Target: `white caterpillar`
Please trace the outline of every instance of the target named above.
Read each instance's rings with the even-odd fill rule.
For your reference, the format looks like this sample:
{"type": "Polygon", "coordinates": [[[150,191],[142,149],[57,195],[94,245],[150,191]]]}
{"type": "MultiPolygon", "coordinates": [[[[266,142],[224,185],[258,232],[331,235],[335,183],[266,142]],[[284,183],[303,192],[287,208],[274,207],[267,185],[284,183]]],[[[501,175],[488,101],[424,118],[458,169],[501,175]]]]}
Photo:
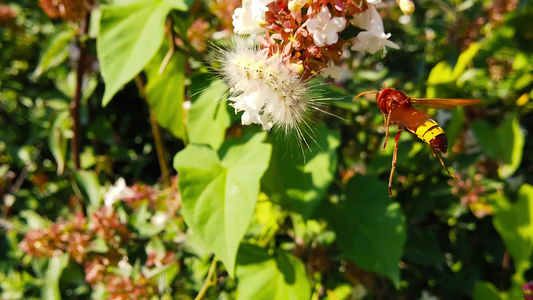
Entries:
{"type": "Polygon", "coordinates": [[[294,133],[305,143],[303,131],[310,128],[307,122],[309,107],[316,108],[316,99],[310,96],[308,82],[304,80],[285,63],[279,55],[268,57],[266,50],[261,50],[251,40],[239,39],[234,41],[233,47],[226,49],[220,49],[218,59],[221,64],[220,72],[223,78],[230,87],[229,99],[236,112],[243,111],[241,119],[243,125],[256,124],[261,124],[264,130],[269,130],[273,128],[279,128],[287,135],[294,133]]]}

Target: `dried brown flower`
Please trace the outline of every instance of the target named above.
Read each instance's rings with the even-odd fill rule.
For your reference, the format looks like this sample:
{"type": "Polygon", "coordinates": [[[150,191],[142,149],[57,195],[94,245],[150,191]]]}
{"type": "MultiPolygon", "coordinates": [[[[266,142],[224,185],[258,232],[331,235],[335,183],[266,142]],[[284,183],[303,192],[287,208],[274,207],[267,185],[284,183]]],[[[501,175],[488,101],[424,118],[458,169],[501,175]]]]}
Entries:
{"type": "Polygon", "coordinates": [[[44,229],[35,229],[28,232],[19,247],[29,255],[37,257],[52,257],[55,251],[67,252],[76,262],[81,263],[84,259],[88,252],[87,248],[93,237],[92,233],[88,233],[86,224],[87,220],[82,213],[77,213],[72,220],[64,221],[59,221],[53,224],[50,228],[44,229]]]}
{"type": "Polygon", "coordinates": [[[191,45],[200,53],[205,51],[206,47],[206,41],[210,38],[211,34],[209,30],[210,28],[210,24],[204,20],[200,19],[196,19],[191,25],[187,32],[187,37],[191,45]]]}
{"type": "Polygon", "coordinates": [[[326,68],[330,61],[339,62],[342,54],[342,48],[348,42],[339,37],[335,44],[318,47],[315,43],[306,26],[302,26],[311,18],[314,17],[326,6],[333,16],[342,18],[363,12],[368,8],[365,1],[351,1],[329,0],[313,1],[302,9],[295,12],[290,11],[286,1],[278,0],[269,5],[268,10],[265,14],[266,26],[266,38],[260,37],[260,41],[263,47],[268,48],[270,55],[275,55],[279,53],[291,64],[301,65],[303,68],[302,78],[307,78],[312,76],[322,69],[326,68]]]}
{"type": "Polygon", "coordinates": [[[468,177],[465,179],[462,178],[461,174],[456,174],[458,180],[451,182],[452,186],[452,194],[460,198],[462,205],[470,208],[472,212],[477,218],[481,218],[487,215],[492,214],[492,209],[488,205],[485,198],[481,195],[486,191],[486,189],[481,182],[483,175],[481,174],[477,174],[472,178],[468,177]]]}
{"type": "Polygon", "coordinates": [[[241,0],[217,0],[212,2],[210,6],[210,11],[218,18],[215,18],[221,22],[219,30],[226,30],[231,32],[233,30],[232,21],[232,16],[235,9],[241,6],[241,0]]]}
{"type": "Polygon", "coordinates": [[[90,11],[95,4],[95,0],[39,0],[39,5],[48,16],[52,19],[62,18],[64,20],[72,20],[70,21],[80,20],[84,18],[86,13],[90,11]]]}
{"type": "Polygon", "coordinates": [[[96,235],[103,239],[110,244],[115,244],[119,242],[123,242],[130,238],[130,233],[127,228],[125,224],[121,223],[117,213],[110,208],[102,207],[97,211],[90,216],[91,223],[89,229],[97,234],[96,235]],[[117,237],[120,238],[120,241],[115,240],[117,237]]]}
{"type": "Polygon", "coordinates": [[[109,295],[109,299],[125,300],[128,299],[147,299],[152,296],[157,294],[157,283],[154,278],[147,278],[143,275],[136,279],[133,279],[128,276],[115,275],[109,278],[109,281],[106,285],[106,290],[109,295]]]}
{"type": "Polygon", "coordinates": [[[6,25],[10,23],[16,18],[16,14],[15,12],[10,6],[6,5],[0,5],[0,25],[6,25]]]}

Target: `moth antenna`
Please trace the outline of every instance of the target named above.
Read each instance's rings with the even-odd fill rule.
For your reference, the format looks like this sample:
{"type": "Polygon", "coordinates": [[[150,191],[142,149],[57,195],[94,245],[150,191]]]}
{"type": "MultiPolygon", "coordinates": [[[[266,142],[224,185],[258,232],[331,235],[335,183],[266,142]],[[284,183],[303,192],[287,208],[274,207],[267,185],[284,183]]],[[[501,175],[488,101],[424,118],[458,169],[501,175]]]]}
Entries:
{"type": "Polygon", "coordinates": [[[375,94],[379,92],[377,91],[366,91],[368,92],[363,92],[359,94],[355,97],[354,96],[353,102],[355,102],[355,100],[361,96],[369,94],[375,94]]]}

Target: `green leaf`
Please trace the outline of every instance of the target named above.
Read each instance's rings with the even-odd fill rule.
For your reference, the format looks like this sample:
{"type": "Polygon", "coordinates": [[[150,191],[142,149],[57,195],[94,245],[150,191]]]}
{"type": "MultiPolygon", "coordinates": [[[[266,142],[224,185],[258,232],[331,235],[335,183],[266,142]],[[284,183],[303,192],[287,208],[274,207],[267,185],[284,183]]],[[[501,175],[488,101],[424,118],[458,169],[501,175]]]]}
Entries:
{"type": "Polygon", "coordinates": [[[471,43],[468,49],[461,53],[453,70],[453,74],[454,80],[455,80],[464,73],[464,71],[466,68],[468,64],[470,64],[477,53],[481,48],[482,44],[478,43],[471,43]]]}
{"type": "Polygon", "coordinates": [[[433,231],[428,229],[414,227],[409,229],[408,239],[405,248],[405,259],[419,264],[425,266],[436,265],[445,262],[444,255],[439,246],[438,241],[433,231]]]}
{"type": "Polygon", "coordinates": [[[429,98],[438,98],[438,85],[448,84],[456,82],[465,71],[468,65],[470,64],[477,53],[481,48],[482,44],[472,43],[467,50],[460,54],[456,63],[453,69],[448,62],[442,61],[435,65],[430,72],[428,79],[428,85],[426,95],[429,98]]]}
{"type": "Polygon", "coordinates": [[[399,286],[400,274],[398,264],[403,253],[403,249],[406,239],[406,221],[399,204],[394,202],[388,197],[387,186],[376,178],[368,176],[355,176],[346,185],[346,201],[335,208],[328,218],[337,236],[338,242],[345,256],[362,268],[366,270],[383,274],[390,278],[395,285],[399,286]]]}
{"type": "Polygon", "coordinates": [[[76,32],[70,27],[66,27],[52,35],[49,41],[47,46],[41,56],[38,64],[32,76],[36,78],[42,75],[46,71],[51,68],[56,67],[68,58],[68,46],[71,41],[75,35],[76,32]]]}
{"type": "Polygon", "coordinates": [[[340,143],[340,138],[337,132],[331,131],[322,124],[316,130],[315,141],[310,141],[310,149],[306,149],[306,156],[305,160],[301,157],[297,156],[295,157],[288,153],[286,140],[276,138],[273,142],[273,158],[268,170],[263,179],[263,185],[267,194],[287,210],[299,213],[306,219],[310,216],[318,203],[323,199],[326,192],[334,177],[337,167],[337,154],[336,150],[340,143]]]}
{"type": "MultiPolygon", "coordinates": [[[[430,72],[428,79],[428,85],[435,85],[453,82],[454,78],[452,69],[449,63],[445,62],[446,61],[442,61],[435,65],[430,72]]],[[[431,96],[427,95],[429,96],[427,97],[433,97],[431,96]]]]}
{"type": "Polygon", "coordinates": [[[523,150],[525,143],[525,136],[520,127],[517,115],[513,114],[503,121],[498,127],[494,129],[486,121],[480,121],[473,123],[471,127],[475,134],[478,142],[487,154],[494,159],[500,162],[499,169],[499,173],[502,178],[506,178],[514,174],[521,162],[522,158],[523,150]]]}
{"type": "Polygon", "coordinates": [[[76,184],[85,199],[89,200],[92,209],[96,210],[101,205],[102,197],[103,197],[100,183],[97,176],[95,172],[91,171],[84,170],[80,170],[75,173],[75,178],[76,184]]]}
{"type": "Polygon", "coordinates": [[[152,215],[148,210],[149,203],[146,201],[139,207],[135,211],[129,218],[129,222],[134,229],[137,230],[137,233],[140,238],[150,238],[156,235],[160,232],[164,230],[164,226],[159,226],[152,223],[150,219],[152,215]]]}
{"type": "Polygon", "coordinates": [[[311,289],[306,270],[304,264],[298,259],[289,253],[282,251],[278,251],[272,256],[265,250],[257,246],[246,244],[242,244],[239,251],[238,258],[238,264],[236,272],[238,283],[238,295],[237,299],[253,299],[257,300],[280,299],[299,299],[306,300],[310,299],[311,293],[311,289]]]}
{"type": "Polygon", "coordinates": [[[189,139],[191,143],[200,144],[206,144],[210,146],[214,149],[218,149],[224,140],[226,130],[230,125],[230,118],[226,107],[227,105],[225,100],[228,87],[220,80],[214,80],[195,98],[193,96],[193,102],[190,110],[188,114],[188,129],[189,139]]]}
{"type": "Polygon", "coordinates": [[[59,280],[63,271],[67,265],[69,260],[69,253],[63,253],[65,254],[54,256],[49,259],[48,267],[44,278],[44,282],[41,291],[41,299],[61,299],[61,294],[59,286],[59,280]]]}
{"type": "Polygon", "coordinates": [[[518,116],[515,114],[508,118],[497,128],[496,133],[498,141],[501,146],[502,154],[501,158],[503,163],[499,168],[499,173],[502,178],[506,178],[514,174],[520,165],[522,158],[523,150],[525,143],[525,137],[524,133],[521,129],[519,123],[518,116]]]}
{"type": "Polygon", "coordinates": [[[485,282],[477,281],[474,286],[474,290],[473,299],[476,300],[501,300],[502,298],[499,293],[498,289],[491,283],[489,282],[485,282]]]}
{"type": "Polygon", "coordinates": [[[251,138],[228,141],[219,154],[205,145],[197,145],[191,144],[175,156],[174,165],[179,175],[179,186],[182,197],[182,212],[188,226],[224,264],[229,274],[233,277],[237,250],[252,218],[258,196],[260,179],[267,167],[270,158],[271,150],[270,146],[262,142],[266,134],[257,134],[251,138]]]}
{"type": "Polygon", "coordinates": [[[448,148],[451,149],[455,143],[464,125],[464,111],[462,107],[459,107],[451,112],[451,118],[447,124],[445,129],[446,131],[446,135],[448,143],[448,148]]]}
{"type": "Polygon", "coordinates": [[[66,153],[67,149],[67,140],[66,134],[70,129],[70,115],[69,111],[63,111],[58,114],[51,127],[50,130],[51,131],[48,137],[48,143],[52,154],[57,164],[57,174],[62,174],[64,170],[65,166],[66,153]]]}
{"type": "Polygon", "coordinates": [[[533,186],[525,183],[518,191],[518,198],[515,204],[510,202],[503,196],[496,198],[495,208],[493,218],[494,226],[500,235],[513,260],[516,271],[512,278],[513,283],[512,292],[516,295],[520,294],[520,287],[523,282],[523,273],[531,267],[531,263],[530,259],[533,249],[533,186]]]}
{"type": "Polygon", "coordinates": [[[103,239],[99,237],[97,237],[91,242],[88,248],[89,251],[99,253],[105,254],[106,253],[109,251],[109,247],[107,245],[106,240],[103,239]]]}
{"type": "Polygon", "coordinates": [[[133,1],[122,1],[109,6],[102,6],[97,41],[97,53],[104,81],[106,85],[102,103],[105,106],[122,86],[134,78],[145,66],[149,62],[160,47],[164,36],[164,30],[166,17],[172,8],[184,11],[189,8],[183,0],[135,0],[133,1]]]}
{"type": "Polygon", "coordinates": [[[28,225],[31,229],[42,229],[47,228],[51,226],[52,222],[43,218],[39,214],[32,210],[24,210],[19,213],[20,216],[25,219],[28,225]]]}
{"type": "MultiPolygon", "coordinates": [[[[73,97],[75,89],[77,82],[77,74],[75,71],[71,71],[65,76],[60,76],[54,81],[56,88],[69,98],[73,97]]],[[[87,99],[92,95],[96,88],[98,84],[98,80],[96,74],[90,74],[84,77],[84,81],[82,85],[82,103],[86,103],[87,99]]]]}
{"type": "Polygon", "coordinates": [[[151,110],[152,110],[159,125],[168,130],[176,137],[185,140],[185,133],[183,113],[183,102],[185,87],[185,76],[184,71],[186,59],[185,55],[175,52],[170,60],[166,65],[162,74],[159,74],[159,70],[166,53],[167,47],[162,47],[156,56],[152,60],[147,69],[148,82],[146,86],[147,100],[151,110]]]}

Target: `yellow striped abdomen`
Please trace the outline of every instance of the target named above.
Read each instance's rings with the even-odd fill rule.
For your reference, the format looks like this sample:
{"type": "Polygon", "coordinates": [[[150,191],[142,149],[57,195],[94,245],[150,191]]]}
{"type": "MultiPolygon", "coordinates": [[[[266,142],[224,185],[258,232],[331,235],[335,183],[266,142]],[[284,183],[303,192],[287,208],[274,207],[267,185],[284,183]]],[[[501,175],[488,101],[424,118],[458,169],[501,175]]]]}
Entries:
{"type": "Polygon", "coordinates": [[[411,105],[400,106],[393,110],[390,115],[391,121],[393,124],[397,124],[401,128],[403,128],[415,135],[420,139],[431,146],[432,150],[441,152],[442,153],[446,153],[447,147],[447,138],[442,128],[435,121],[428,117],[425,113],[418,110],[411,105]]]}
{"type": "Polygon", "coordinates": [[[439,135],[444,133],[443,129],[433,120],[432,119],[428,119],[422,124],[418,127],[414,133],[418,138],[429,144],[430,144],[431,140],[432,140],[439,135]]]}
{"type": "Polygon", "coordinates": [[[443,129],[438,125],[438,123],[431,119],[427,119],[414,130],[410,128],[406,129],[414,134],[420,139],[428,144],[434,149],[446,154],[447,148],[447,139],[443,129]]]}

